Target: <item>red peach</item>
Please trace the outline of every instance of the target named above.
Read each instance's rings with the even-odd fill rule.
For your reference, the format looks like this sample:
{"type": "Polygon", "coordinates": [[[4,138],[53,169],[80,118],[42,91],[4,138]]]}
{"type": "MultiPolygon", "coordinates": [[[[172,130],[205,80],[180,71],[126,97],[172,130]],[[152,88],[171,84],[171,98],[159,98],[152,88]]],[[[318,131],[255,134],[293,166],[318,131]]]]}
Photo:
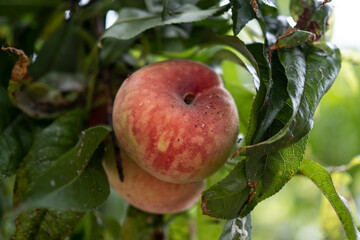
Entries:
{"type": "Polygon", "coordinates": [[[166,182],[158,179],[143,170],[123,152],[121,154],[121,160],[124,177],[124,181],[121,183],[114,157],[109,157],[107,152],[103,162],[104,168],[108,177],[109,182],[113,189],[125,200],[130,204],[144,211],[158,214],[175,213],[187,210],[189,208],[195,204],[200,198],[205,186],[205,181],[183,184],[178,184],[166,182]]]}
{"type": "Polygon", "coordinates": [[[126,79],[118,91],[115,99],[113,111],[113,125],[115,133],[120,145],[129,156],[143,169],[156,177],[165,181],[177,183],[184,183],[200,181],[208,177],[218,170],[228,158],[235,143],[238,134],[239,122],[237,110],[234,100],[223,86],[221,78],[210,68],[203,64],[187,60],[170,60],[152,64],[142,68],[126,79]]]}

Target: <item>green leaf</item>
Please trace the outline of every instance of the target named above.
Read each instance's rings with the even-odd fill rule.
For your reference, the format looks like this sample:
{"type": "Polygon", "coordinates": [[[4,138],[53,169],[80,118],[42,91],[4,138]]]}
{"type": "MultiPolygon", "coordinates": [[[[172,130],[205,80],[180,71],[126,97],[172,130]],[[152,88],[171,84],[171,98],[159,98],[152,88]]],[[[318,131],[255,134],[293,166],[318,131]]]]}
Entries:
{"type": "Polygon", "coordinates": [[[345,198],[338,194],[333,184],[333,182],[329,172],[320,165],[319,164],[305,158],[302,163],[300,168],[300,172],[314,182],[315,184],[329,201],[333,207],[339,218],[344,228],[346,235],[349,240],[356,240],[360,239],[360,233],[356,226],[350,209],[348,203],[345,198]]]}
{"type": "Polygon", "coordinates": [[[217,13],[225,11],[228,7],[227,4],[226,6],[204,10],[196,10],[180,12],[167,17],[165,20],[163,20],[161,14],[154,15],[150,15],[149,13],[136,9],[122,8],[119,14],[119,20],[103,34],[102,39],[109,37],[116,38],[121,40],[125,40],[130,39],[134,37],[148,29],[158,26],[161,26],[169,24],[174,24],[192,22],[203,20],[217,13]]]}
{"type": "Polygon", "coordinates": [[[38,209],[34,209],[26,212],[22,214],[17,218],[16,225],[16,231],[13,237],[17,239],[36,240],[50,240],[65,239],[72,231],[83,215],[85,213],[69,212],[64,212],[52,210],[38,209]]]}
{"type": "MultiPolygon", "coordinates": [[[[268,100],[264,101],[264,104],[260,110],[262,118],[253,137],[252,142],[254,144],[261,142],[264,138],[266,133],[274,136],[266,141],[275,141],[282,138],[286,134],[298,111],[304,88],[305,78],[305,60],[302,52],[299,49],[294,48],[290,49],[286,49],[280,53],[280,60],[275,53],[272,58],[272,81],[267,94],[268,100]],[[292,106],[290,107],[285,106],[286,102],[290,96],[292,106]],[[280,119],[280,126],[275,128],[274,125],[276,123],[275,118],[280,119]],[[286,68],[285,70],[281,63],[286,64],[286,68]],[[272,126],[271,132],[269,131],[271,124],[272,126]]],[[[249,156],[247,163],[247,177],[253,182],[257,182],[262,178],[265,159],[258,155],[256,156],[249,156]]]]}
{"type": "Polygon", "coordinates": [[[78,139],[78,136],[83,128],[84,124],[85,116],[84,112],[80,110],[75,110],[65,114],[57,119],[51,124],[40,132],[20,166],[19,170],[17,171],[15,183],[14,204],[16,206],[20,203],[22,198],[25,193],[31,186],[38,177],[42,175],[45,171],[56,159],[69,150],[75,145],[78,139]]]}
{"type": "MultiPolygon", "coordinates": [[[[261,178],[257,183],[252,190],[254,194],[251,200],[245,205],[240,214],[240,216],[245,216],[251,212],[255,207],[258,203],[270,197],[275,194],[282,189],[282,188],[298,171],[303,158],[307,142],[307,137],[305,137],[292,145],[279,151],[269,154],[265,157],[263,157],[264,163],[260,162],[259,164],[262,164],[263,170],[258,174],[261,174],[261,178]]],[[[252,159],[249,158],[250,163],[252,159]]],[[[247,171],[250,171],[249,167],[247,171]]]]}
{"type": "Polygon", "coordinates": [[[4,87],[0,86],[0,117],[1,115],[0,122],[0,132],[4,132],[3,131],[6,127],[12,120],[14,118],[15,118],[18,113],[18,112],[14,106],[12,104],[8,96],[7,90],[4,87]]]}
{"type": "Polygon", "coordinates": [[[45,125],[44,123],[36,122],[23,114],[19,114],[18,116],[14,117],[12,121],[4,130],[0,135],[0,173],[2,177],[6,176],[10,176],[14,174],[18,168],[23,158],[29,150],[34,140],[35,140],[39,133],[45,125]]]}
{"type": "Polygon", "coordinates": [[[235,218],[227,221],[225,225],[222,233],[219,239],[220,240],[239,240],[237,239],[246,240],[251,240],[252,238],[252,230],[251,219],[251,215],[249,214],[248,216],[241,218],[235,218]]]}
{"type": "MultiPolygon", "coordinates": [[[[289,105],[284,105],[284,108],[277,117],[278,120],[273,123],[273,130],[272,137],[262,142],[245,148],[243,154],[248,156],[253,155],[255,156],[275,151],[284,147],[289,146],[305,136],[309,132],[313,125],[313,116],[317,106],[324,94],[329,90],[335,79],[340,68],[341,62],[340,49],[333,47],[329,50],[327,45],[320,44],[313,46],[309,46],[304,49],[305,55],[306,69],[304,90],[299,101],[299,93],[296,78],[302,76],[301,69],[293,68],[289,65],[290,61],[282,63],[287,71],[287,78],[293,81],[293,87],[287,89],[289,94],[292,90],[294,104],[300,102],[296,112],[293,107],[289,105]]],[[[295,110],[298,104],[294,105],[295,110]]]]}
{"type": "Polygon", "coordinates": [[[228,176],[218,183],[210,187],[210,188],[203,192],[202,205],[202,209],[204,214],[212,216],[218,218],[225,218],[230,219],[237,218],[240,212],[245,205],[249,197],[250,193],[250,188],[247,181],[245,169],[245,161],[241,161],[229,174],[228,176]]]}
{"type": "Polygon", "coordinates": [[[102,147],[93,155],[98,146],[111,131],[109,127],[99,126],[90,128],[83,132],[76,146],[55,160],[45,171],[41,176],[36,177],[33,183],[24,194],[22,200],[22,207],[51,208],[66,210],[87,210],[95,208],[105,201],[109,193],[109,187],[106,176],[101,166],[102,147]]]}
{"type": "Polygon", "coordinates": [[[245,137],[245,144],[249,146],[252,142],[252,139],[254,135],[260,121],[261,121],[261,117],[259,114],[261,108],[265,100],[266,92],[269,87],[270,77],[270,69],[269,64],[264,54],[264,44],[254,43],[256,44],[251,44],[247,45],[247,48],[250,52],[257,63],[259,69],[258,74],[259,74],[258,78],[258,82],[254,81],[256,89],[258,90],[253,103],[251,111],[250,116],[247,133],[245,137]]]}
{"type": "Polygon", "coordinates": [[[307,31],[299,30],[296,29],[295,31],[290,31],[292,32],[283,37],[278,39],[277,44],[276,44],[278,48],[283,48],[294,47],[302,44],[308,41],[315,40],[315,34],[312,33],[307,31]]]}
{"type": "Polygon", "coordinates": [[[265,141],[245,148],[245,155],[247,155],[247,176],[249,183],[253,186],[256,193],[255,201],[251,201],[242,214],[242,216],[246,215],[259,202],[277,192],[297,171],[302,159],[306,141],[301,142],[297,142],[309,132],[313,123],[313,115],[317,105],[322,97],[330,87],[335,79],[340,66],[340,54],[337,48],[332,53],[327,53],[322,50],[315,47],[310,47],[305,53],[307,59],[303,61],[302,51],[294,50],[286,50],[282,52],[282,60],[288,80],[287,93],[292,96],[290,98],[292,104],[288,103],[278,112],[267,131],[272,137],[265,141]],[[268,162],[277,167],[272,171],[271,178],[266,177],[268,162]],[[287,147],[294,156],[290,157],[282,153],[287,147]],[[271,160],[271,156],[276,156],[278,150],[281,149],[279,156],[271,160]],[[280,180],[273,181],[277,175],[281,175],[280,180]],[[293,173],[288,176],[288,172],[293,173]],[[297,65],[299,68],[292,67],[297,65]],[[321,76],[317,75],[320,71],[321,76]],[[305,86],[302,85],[305,80],[305,86]],[[270,186],[265,188],[266,184],[270,186]],[[304,66],[306,61],[306,69],[304,66]],[[317,92],[313,90],[317,88],[317,92]],[[304,67],[306,71],[304,74],[304,67]]]}
{"type": "Polygon", "coordinates": [[[44,44],[39,53],[34,63],[29,66],[29,73],[32,78],[36,80],[43,76],[47,73],[51,71],[58,72],[75,73],[80,70],[83,64],[85,42],[80,34],[80,29],[75,25],[74,21],[69,21],[61,25],[51,36],[44,44]]]}
{"type": "Polygon", "coordinates": [[[255,18],[256,18],[256,14],[253,9],[249,0],[231,0],[232,10],[233,30],[234,35],[237,35],[246,24],[251,20],[255,18]]]}

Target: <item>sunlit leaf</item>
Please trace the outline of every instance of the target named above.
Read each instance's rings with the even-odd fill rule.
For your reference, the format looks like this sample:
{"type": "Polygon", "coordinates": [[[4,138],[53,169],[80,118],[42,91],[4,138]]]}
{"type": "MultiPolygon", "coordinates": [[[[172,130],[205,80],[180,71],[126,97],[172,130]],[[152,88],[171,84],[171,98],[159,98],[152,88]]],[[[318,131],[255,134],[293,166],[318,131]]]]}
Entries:
{"type": "Polygon", "coordinates": [[[199,21],[207,18],[219,12],[226,10],[229,7],[227,6],[204,10],[199,10],[187,11],[179,13],[176,13],[170,16],[163,20],[161,14],[155,15],[151,15],[146,12],[138,10],[123,8],[119,14],[119,18],[117,22],[105,32],[102,38],[113,37],[122,40],[130,39],[136,36],[146,30],[157,26],[161,26],[169,24],[192,22],[199,21]],[[129,13],[135,13],[130,18],[129,13]]]}
{"type": "Polygon", "coordinates": [[[347,236],[351,240],[356,240],[360,239],[360,233],[356,226],[350,209],[347,200],[338,194],[333,184],[332,178],[327,170],[317,163],[307,159],[304,159],[302,163],[300,168],[300,172],[314,182],[315,184],[322,192],[329,201],[333,207],[337,214],[343,226],[347,236]]]}
{"type": "Polygon", "coordinates": [[[271,7],[275,7],[276,9],[276,0],[262,0],[263,3],[271,7]]]}

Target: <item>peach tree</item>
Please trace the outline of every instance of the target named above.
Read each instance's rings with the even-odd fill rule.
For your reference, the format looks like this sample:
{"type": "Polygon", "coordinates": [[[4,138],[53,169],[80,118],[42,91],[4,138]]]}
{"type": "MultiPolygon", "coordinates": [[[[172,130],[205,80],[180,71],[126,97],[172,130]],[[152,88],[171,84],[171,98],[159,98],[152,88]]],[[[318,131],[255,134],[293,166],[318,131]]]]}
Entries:
{"type": "MultiPolygon", "coordinates": [[[[195,239],[190,223],[194,224],[194,214],[185,213],[160,215],[147,213],[130,206],[112,192],[102,165],[103,156],[108,144],[114,145],[114,152],[119,151],[112,128],[112,106],[117,89],[129,75],[145,65],[169,59],[188,59],[204,63],[214,69],[222,76],[225,86],[235,100],[240,121],[239,138],[231,156],[220,171],[209,179],[201,201],[195,208],[201,209],[203,216],[197,216],[197,224],[208,224],[208,229],[220,224],[224,229],[214,239],[252,239],[251,212],[261,202],[277,193],[296,175],[302,175],[310,179],[331,203],[348,239],[360,239],[360,234],[346,199],[337,193],[329,171],[318,163],[304,157],[309,133],[313,127],[315,111],[322,97],[331,87],[340,69],[341,57],[339,49],[328,41],[328,31],[332,8],[330,1],[304,0],[289,0],[288,16],[279,13],[280,0],[233,0],[227,1],[207,0],[167,0],[121,1],[31,0],[25,1],[3,0],[0,4],[0,39],[2,48],[0,58],[0,239],[195,239]],[[111,24],[111,15],[116,15],[116,21],[111,24]]],[[[121,177],[121,160],[115,157],[121,177]]],[[[355,166],[355,161],[347,167],[355,166]]]]}

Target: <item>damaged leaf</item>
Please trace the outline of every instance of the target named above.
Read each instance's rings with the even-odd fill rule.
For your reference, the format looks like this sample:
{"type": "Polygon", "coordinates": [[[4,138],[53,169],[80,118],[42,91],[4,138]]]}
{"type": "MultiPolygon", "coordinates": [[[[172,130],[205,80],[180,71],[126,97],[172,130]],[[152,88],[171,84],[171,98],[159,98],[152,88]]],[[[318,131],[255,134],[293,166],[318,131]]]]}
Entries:
{"type": "Polygon", "coordinates": [[[9,84],[8,91],[9,97],[13,104],[19,108],[29,116],[37,118],[53,118],[63,113],[68,110],[77,106],[82,103],[82,96],[85,92],[86,80],[84,75],[58,72],[51,72],[36,81],[32,80],[28,73],[28,66],[30,65],[30,61],[23,51],[13,48],[4,48],[2,49],[19,55],[19,59],[14,66],[9,84]]]}

